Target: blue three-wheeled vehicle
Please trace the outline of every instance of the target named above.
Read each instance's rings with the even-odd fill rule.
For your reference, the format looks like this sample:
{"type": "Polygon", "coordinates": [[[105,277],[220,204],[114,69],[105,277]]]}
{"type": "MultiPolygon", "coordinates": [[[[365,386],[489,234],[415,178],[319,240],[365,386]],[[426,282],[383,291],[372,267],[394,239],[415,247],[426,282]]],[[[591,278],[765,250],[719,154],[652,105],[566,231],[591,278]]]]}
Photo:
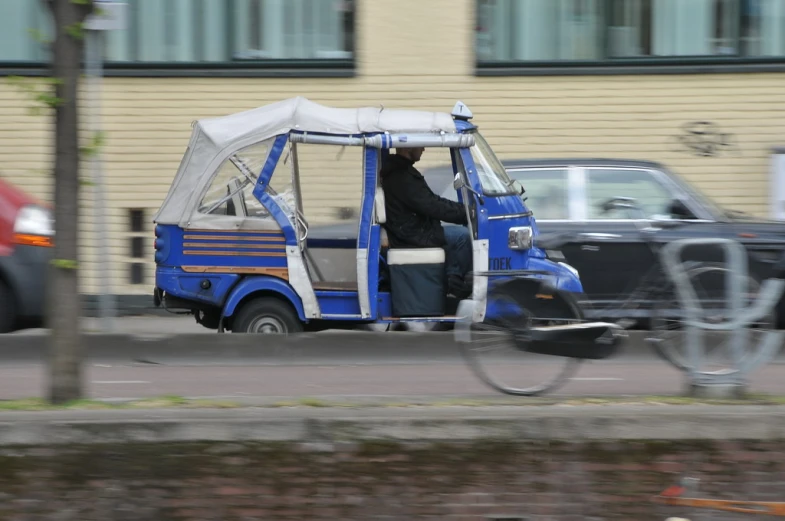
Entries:
{"type": "Polygon", "coordinates": [[[582,289],[578,272],[567,264],[550,259],[546,251],[559,248],[559,237],[540,237],[533,214],[525,205],[524,187],[511,180],[472,120],[472,112],[460,101],[449,113],[365,107],[354,109],[328,107],[297,97],[241,113],[195,121],[190,141],[170,190],[155,217],[156,306],[193,313],[200,324],[223,333],[288,333],[355,327],[359,324],[409,322],[467,323],[469,333],[485,327],[504,332],[528,351],[576,359],[608,357],[617,344],[617,327],[603,323],[586,323],[577,302],[582,289]],[[447,297],[444,273],[445,251],[440,248],[388,248],[385,230],[385,201],[379,177],[380,167],[390,150],[408,147],[448,147],[459,199],[465,207],[473,246],[473,294],[463,305],[447,297]],[[356,284],[313,281],[307,238],[308,226],[299,191],[297,150],[302,143],[362,149],[362,193],[356,241],[356,284]],[[277,193],[271,186],[274,172],[292,172],[293,193],[277,193]]]}

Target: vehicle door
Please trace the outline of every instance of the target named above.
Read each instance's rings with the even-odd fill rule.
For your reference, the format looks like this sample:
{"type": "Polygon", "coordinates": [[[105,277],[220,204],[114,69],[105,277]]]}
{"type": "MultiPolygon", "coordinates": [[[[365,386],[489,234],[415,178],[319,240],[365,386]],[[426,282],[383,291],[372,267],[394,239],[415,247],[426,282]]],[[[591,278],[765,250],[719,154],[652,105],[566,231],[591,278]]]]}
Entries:
{"type": "Polygon", "coordinates": [[[574,250],[569,252],[568,262],[579,270],[584,287],[588,297],[600,304],[626,298],[657,261],[655,254],[641,237],[641,229],[648,227],[652,218],[668,218],[675,193],[653,171],[645,168],[589,166],[584,169],[583,194],[579,209],[578,232],[582,243],[574,250]],[[605,213],[601,207],[602,202],[617,196],[635,198],[644,214],[619,208],[605,213]]]}

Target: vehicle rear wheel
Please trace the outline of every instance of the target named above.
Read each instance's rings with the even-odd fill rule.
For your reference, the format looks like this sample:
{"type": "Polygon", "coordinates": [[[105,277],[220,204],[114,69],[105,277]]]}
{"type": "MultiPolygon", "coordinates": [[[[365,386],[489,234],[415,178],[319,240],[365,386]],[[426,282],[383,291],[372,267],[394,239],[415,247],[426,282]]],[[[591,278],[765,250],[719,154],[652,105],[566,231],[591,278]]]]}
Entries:
{"type": "Polygon", "coordinates": [[[285,335],[302,332],[304,327],[293,308],[289,303],[274,297],[260,297],[248,301],[241,306],[232,323],[232,333],[273,334],[281,334],[285,335]]]}
{"type": "Polygon", "coordinates": [[[521,342],[514,332],[535,326],[566,324],[583,320],[583,314],[575,301],[565,300],[550,300],[540,306],[527,287],[511,281],[494,290],[488,297],[488,306],[493,302],[494,307],[505,306],[505,315],[481,323],[459,322],[455,325],[456,336],[462,344],[463,354],[472,372],[488,386],[505,394],[520,396],[536,396],[553,390],[563,385],[579,369],[583,359],[535,354],[521,349],[521,342]]]}
{"type": "Polygon", "coordinates": [[[0,279],[0,333],[7,333],[12,330],[16,319],[15,302],[13,294],[8,286],[4,281],[0,279]]]}

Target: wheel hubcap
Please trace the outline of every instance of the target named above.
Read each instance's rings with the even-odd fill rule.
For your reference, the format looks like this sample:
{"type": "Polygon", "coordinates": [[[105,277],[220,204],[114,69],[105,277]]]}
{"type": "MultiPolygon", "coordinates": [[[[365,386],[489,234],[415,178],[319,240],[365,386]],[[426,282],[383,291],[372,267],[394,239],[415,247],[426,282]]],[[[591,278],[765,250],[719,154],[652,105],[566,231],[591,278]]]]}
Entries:
{"type": "Polygon", "coordinates": [[[260,317],[251,322],[248,328],[248,333],[277,334],[287,333],[285,325],[277,318],[269,316],[260,317]]]}

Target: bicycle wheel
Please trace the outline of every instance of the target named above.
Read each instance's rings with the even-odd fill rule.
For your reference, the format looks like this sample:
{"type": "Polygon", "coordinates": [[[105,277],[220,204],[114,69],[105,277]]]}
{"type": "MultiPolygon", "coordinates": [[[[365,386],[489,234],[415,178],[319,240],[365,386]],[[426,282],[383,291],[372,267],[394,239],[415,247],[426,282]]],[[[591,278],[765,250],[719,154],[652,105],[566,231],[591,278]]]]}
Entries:
{"type": "MultiPolygon", "coordinates": [[[[672,284],[655,302],[652,313],[650,342],[658,356],[678,369],[688,372],[691,368],[682,318],[684,311],[672,284]]],[[[706,332],[703,357],[704,366],[698,371],[704,374],[727,374],[737,371],[738,366],[758,355],[762,335],[776,327],[776,313],[773,308],[767,315],[748,327],[748,335],[741,355],[738,357],[732,352],[729,332],[706,332]]],[[[725,278],[730,269],[719,263],[703,263],[688,270],[687,275],[700,303],[700,320],[716,324],[728,322],[732,319],[727,308],[728,300],[725,289],[725,278]]],[[[743,284],[744,292],[742,296],[744,307],[750,307],[757,297],[762,283],[749,274],[743,284]]]]}
{"type": "Polygon", "coordinates": [[[555,306],[552,300],[537,306],[535,295],[529,295],[512,280],[488,294],[488,305],[505,311],[493,319],[478,323],[471,322],[471,317],[467,320],[456,324],[456,338],[461,342],[463,355],[473,373],[488,386],[504,394],[519,396],[536,396],[553,390],[563,385],[579,368],[583,360],[579,359],[530,353],[522,349],[525,345],[525,331],[535,325],[548,325],[569,323],[582,320],[583,314],[575,301],[563,301],[555,306]]]}

